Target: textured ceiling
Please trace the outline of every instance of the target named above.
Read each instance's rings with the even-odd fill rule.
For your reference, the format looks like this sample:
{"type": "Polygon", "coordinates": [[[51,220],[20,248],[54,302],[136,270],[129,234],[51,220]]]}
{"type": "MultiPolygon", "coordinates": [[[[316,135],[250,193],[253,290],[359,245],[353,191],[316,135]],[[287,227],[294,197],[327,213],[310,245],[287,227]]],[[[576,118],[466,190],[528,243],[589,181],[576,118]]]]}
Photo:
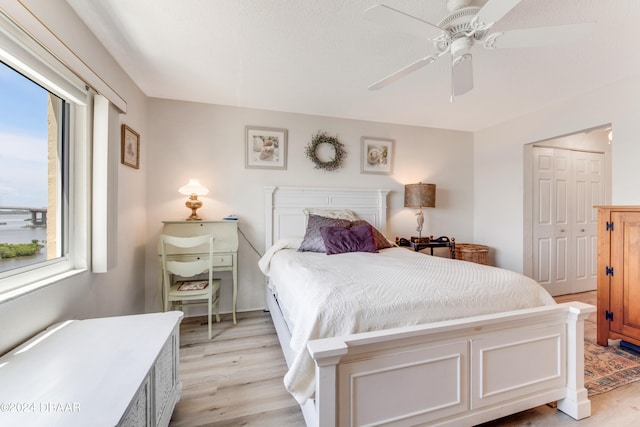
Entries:
{"type": "Polygon", "coordinates": [[[524,0],[495,26],[495,31],[586,22],[597,22],[596,31],[578,43],[541,48],[506,49],[489,51],[478,45],[473,48],[475,87],[471,92],[450,102],[450,67],[447,60],[441,60],[381,90],[369,92],[368,85],[406,65],[436,51],[430,42],[377,25],[362,18],[363,11],[372,5],[382,3],[436,24],[447,14],[445,0],[161,0],[66,0],[143,91],[153,97],[431,127],[476,131],[622,79],[640,74],[640,0],[524,0]]]}

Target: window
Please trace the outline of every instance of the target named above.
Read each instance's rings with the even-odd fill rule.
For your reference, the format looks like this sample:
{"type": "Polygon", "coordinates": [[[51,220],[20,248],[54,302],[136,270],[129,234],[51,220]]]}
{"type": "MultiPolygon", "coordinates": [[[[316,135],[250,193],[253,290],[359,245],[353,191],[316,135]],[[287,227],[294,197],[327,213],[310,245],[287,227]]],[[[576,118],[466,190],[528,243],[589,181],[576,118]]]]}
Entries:
{"type": "Polygon", "coordinates": [[[92,93],[85,83],[72,73],[37,43],[0,13],[0,300],[11,296],[13,291],[26,285],[38,286],[43,282],[55,280],[61,274],[86,268],[88,253],[88,219],[90,190],[86,183],[90,181],[90,119],[92,93]]]}
{"type": "Polygon", "coordinates": [[[64,100],[28,79],[0,61],[0,141],[0,274],[23,267],[61,258],[65,254],[66,244],[65,228],[61,221],[67,209],[65,205],[68,181],[62,178],[66,175],[68,144],[68,124],[65,119],[68,105],[64,100]]]}

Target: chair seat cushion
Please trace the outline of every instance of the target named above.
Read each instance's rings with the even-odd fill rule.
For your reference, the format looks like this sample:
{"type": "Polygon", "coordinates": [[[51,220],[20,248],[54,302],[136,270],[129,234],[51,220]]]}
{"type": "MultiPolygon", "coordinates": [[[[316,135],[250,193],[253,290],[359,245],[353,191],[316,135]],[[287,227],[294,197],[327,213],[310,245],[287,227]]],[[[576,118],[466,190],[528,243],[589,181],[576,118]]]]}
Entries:
{"type": "Polygon", "coordinates": [[[187,281],[180,281],[176,282],[178,292],[179,291],[204,290],[208,285],[208,280],[189,280],[187,281]]]}
{"type": "MultiPolygon", "coordinates": [[[[186,281],[179,280],[172,285],[168,291],[167,294],[169,301],[191,300],[198,299],[208,299],[212,295],[218,292],[221,286],[221,279],[212,279],[212,286],[206,286],[202,289],[197,288],[185,290],[178,290],[183,284],[184,281],[190,284],[194,282],[199,282],[202,280],[184,280],[186,281]]],[[[208,283],[205,279],[204,284],[208,283]]]]}

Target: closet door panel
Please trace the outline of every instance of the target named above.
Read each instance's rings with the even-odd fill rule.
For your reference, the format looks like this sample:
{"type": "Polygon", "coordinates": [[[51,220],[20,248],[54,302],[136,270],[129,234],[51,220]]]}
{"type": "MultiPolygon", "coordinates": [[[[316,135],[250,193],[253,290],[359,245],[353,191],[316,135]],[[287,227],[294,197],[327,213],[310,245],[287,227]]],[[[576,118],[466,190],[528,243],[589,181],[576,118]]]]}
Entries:
{"type": "Polygon", "coordinates": [[[534,215],[533,222],[534,230],[533,234],[534,248],[533,252],[534,264],[533,278],[548,290],[553,293],[555,273],[553,259],[555,255],[554,227],[555,209],[555,186],[553,178],[554,162],[553,149],[534,147],[534,192],[533,205],[534,215]]]}
{"type": "Polygon", "coordinates": [[[571,225],[574,257],[572,266],[571,283],[571,292],[574,293],[595,290],[597,286],[597,210],[593,207],[600,204],[604,201],[604,155],[600,153],[581,152],[573,151],[572,155],[574,195],[573,200],[573,219],[571,225]]]}
{"type": "Polygon", "coordinates": [[[604,155],[600,153],[593,153],[541,147],[534,147],[533,152],[534,195],[533,200],[534,219],[533,234],[534,279],[541,283],[551,294],[557,295],[594,290],[597,285],[597,210],[592,207],[604,202],[604,155]]]}
{"type": "Polygon", "coordinates": [[[555,267],[555,276],[553,277],[556,294],[566,294],[571,292],[571,267],[573,260],[573,255],[571,247],[571,224],[572,204],[571,194],[573,190],[572,177],[572,163],[571,152],[566,150],[553,149],[554,163],[554,171],[553,178],[555,189],[555,207],[554,228],[555,253],[552,261],[555,267]]]}

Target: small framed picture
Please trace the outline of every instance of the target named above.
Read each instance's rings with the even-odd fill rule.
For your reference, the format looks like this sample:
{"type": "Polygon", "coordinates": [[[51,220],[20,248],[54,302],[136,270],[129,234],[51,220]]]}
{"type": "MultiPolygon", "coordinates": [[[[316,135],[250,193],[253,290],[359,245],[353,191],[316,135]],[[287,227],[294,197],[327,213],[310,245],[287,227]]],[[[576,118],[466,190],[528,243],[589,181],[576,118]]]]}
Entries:
{"type": "Polygon", "coordinates": [[[391,174],[393,170],[394,143],[395,141],[391,139],[387,139],[371,137],[361,137],[362,145],[361,173],[376,174],[391,174]]]}
{"type": "Polygon", "coordinates": [[[130,167],[137,169],[139,169],[140,138],[139,134],[124,124],[122,125],[121,148],[121,163],[130,167]]]}
{"type": "Polygon", "coordinates": [[[245,168],[278,169],[285,170],[287,166],[287,129],[246,126],[245,157],[245,168]]]}

